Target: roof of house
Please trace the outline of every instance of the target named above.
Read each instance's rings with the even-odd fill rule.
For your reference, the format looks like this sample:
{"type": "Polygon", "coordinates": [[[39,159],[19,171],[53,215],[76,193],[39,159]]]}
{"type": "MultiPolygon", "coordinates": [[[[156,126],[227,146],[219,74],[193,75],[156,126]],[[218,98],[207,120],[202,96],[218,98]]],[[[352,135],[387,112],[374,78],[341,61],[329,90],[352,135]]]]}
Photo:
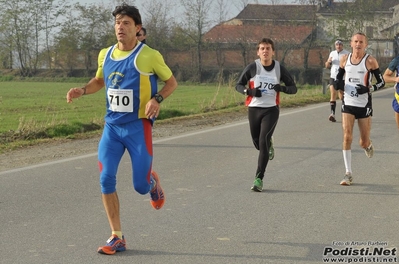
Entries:
{"type": "Polygon", "coordinates": [[[213,43],[215,42],[222,43],[258,43],[263,38],[271,38],[277,43],[289,43],[294,45],[303,43],[312,32],[313,28],[311,26],[301,25],[296,26],[290,25],[226,25],[222,24],[216,26],[206,33],[204,37],[205,41],[213,43]]]}
{"type": "Polygon", "coordinates": [[[326,4],[330,1],[330,5],[319,6],[315,5],[278,5],[248,4],[235,18],[214,27],[204,35],[204,40],[209,42],[230,43],[256,43],[261,39],[265,37],[269,37],[277,43],[284,43],[301,44],[306,40],[315,28],[309,23],[313,19],[311,15],[316,13],[323,14],[341,12],[348,10],[348,5],[356,5],[358,1],[369,2],[370,6],[374,6],[373,11],[393,12],[393,6],[399,7],[399,0],[356,0],[353,2],[337,2],[324,0],[326,4]],[[279,24],[278,21],[286,21],[279,24]],[[377,1],[381,5],[376,5],[377,1]]]}

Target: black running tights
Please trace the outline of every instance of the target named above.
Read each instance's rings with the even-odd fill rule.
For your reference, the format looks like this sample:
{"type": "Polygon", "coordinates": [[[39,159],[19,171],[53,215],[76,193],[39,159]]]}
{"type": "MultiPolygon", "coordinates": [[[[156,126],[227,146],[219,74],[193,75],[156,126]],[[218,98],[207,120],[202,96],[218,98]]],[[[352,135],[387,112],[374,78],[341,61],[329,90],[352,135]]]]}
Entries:
{"type": "Polygon", "coordinates": [[[264,108],[258,107],[248,107],[248,116],[251,135],[255,148],[259,150],[258,165],[256,173],[256,177],[263,179],[265,172],[269,159],[269,155],[270,141],[278,121],[279,115],[279,109],[278,105],[273,107],[264,108]]]}

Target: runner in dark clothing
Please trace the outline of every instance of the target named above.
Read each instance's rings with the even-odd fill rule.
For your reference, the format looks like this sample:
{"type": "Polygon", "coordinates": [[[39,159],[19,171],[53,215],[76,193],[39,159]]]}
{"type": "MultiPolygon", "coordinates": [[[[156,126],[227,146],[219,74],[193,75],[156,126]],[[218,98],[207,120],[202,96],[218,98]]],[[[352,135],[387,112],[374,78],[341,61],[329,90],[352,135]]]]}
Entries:
{"type": "Polygon", "coordinates": [[[279,111],[280,92],[290,94],[294,94],[298,91],[292,77],[285,67],[281,65],[278,61],[272,59],[274,52],[274,43],[271,39],[265,38],[258,43],[257,50],[257,54],[259,58],[245,68],[240,77],[236,85],[236,90],[242,94],[247,95],[246,104],[248,107],[248,116],[251,135],[255,148],[259,150],[258,162],[255,179],[252,190],[259,192],[263,191],[263,180],[268,161],[274,158],[274,152],[272,136],[279,117],[279,111]],[[280,85],[280,81],[284,82],[285,86],[280,85]]]}

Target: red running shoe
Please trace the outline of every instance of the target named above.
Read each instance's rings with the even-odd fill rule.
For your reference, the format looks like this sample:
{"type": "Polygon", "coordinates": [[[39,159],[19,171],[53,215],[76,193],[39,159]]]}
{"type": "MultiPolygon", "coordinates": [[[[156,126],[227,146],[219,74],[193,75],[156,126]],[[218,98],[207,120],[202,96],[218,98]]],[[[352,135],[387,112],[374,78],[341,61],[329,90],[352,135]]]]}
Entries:
{"type": "Polygon", "coordinates": [[[113,234],[107,241],[106,245],[98,248],[97,252],[103,254],[112,255],[116,253],[117,252],[125,251],[126,249],[126,242],[124,238],[124,236],[123,235],[121,240],[117,235],[113,234]]]}
{"type": "Polygon", "coordinates": [[[155,181],[155,187],[150,191],[150,195],[151,199],[150,201],[153,208],[157,210],[161,209],[163,206],[165,201],[165,197],[161,186],[160,183],[159,177],[155,171],[152,171],[151,174],[151,180],[154,181],[155,181]]]}

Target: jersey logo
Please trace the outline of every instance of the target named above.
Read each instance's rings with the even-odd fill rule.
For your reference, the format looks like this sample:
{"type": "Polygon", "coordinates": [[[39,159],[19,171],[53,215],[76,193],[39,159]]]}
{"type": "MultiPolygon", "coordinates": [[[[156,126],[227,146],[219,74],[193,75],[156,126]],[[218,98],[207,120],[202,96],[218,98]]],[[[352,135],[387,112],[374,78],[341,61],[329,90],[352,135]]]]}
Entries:
{"type": "Polygon", "coordinates": [[[116,72],[114,72],[110,74],[108,78],[109,80],[110,78],[111,82],[108,88],[113,89],[120,89],[120,85],[118,83],[122,82],[122,80],[124,76],[122,73],[116,72]]]}
{"type": "Polygon", "coordinates": [[[360,83],[360,79],[358,78],[349,78],[348,81],[354,83],[360,83]]]}

